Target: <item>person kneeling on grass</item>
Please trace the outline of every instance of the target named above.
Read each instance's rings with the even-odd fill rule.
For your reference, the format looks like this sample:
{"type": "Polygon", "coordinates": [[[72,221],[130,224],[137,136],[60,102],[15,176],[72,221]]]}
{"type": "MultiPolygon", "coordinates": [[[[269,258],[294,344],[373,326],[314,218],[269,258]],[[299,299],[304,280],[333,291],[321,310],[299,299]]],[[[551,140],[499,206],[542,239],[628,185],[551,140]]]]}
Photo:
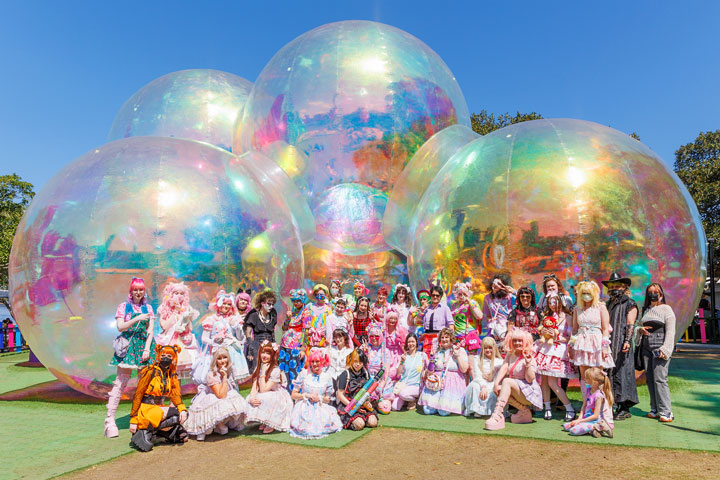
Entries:
{"type": "Polygon", "coordinates": [[[612,438],[614,429],[612,409],[613,399],[613,395],[610,380],[603,370],[597,367],[593,367],[586,370],[584,379],[586,383],[590,385],[590,393],[583,405],[582,411],[583,413],[582,418],[564,424],[562,428],[570,433],[570,435],[581,435],[590,434],[594,437],[606,436],[612,438]]]}
{"type": "Polygon", "coordinates": [[[378,417],[372,404],[368,398],[355,412],[351,412],[346,413],[346,408],[371,377],[367,367],[368,360],[366,355],[359,347],[347,356],[347,369],[337,378],[337,387],[336,396],[338,413],[343,424],[343,429],[361,430],[366,427],[373,428],[378,426],[378,417]]]}
{"type": "Polygon", "coordinates": [[[180,384],[176,371],[177,355],[181,348],[177,345],[163,346],[157,345],[156,350],[156,359],[154,363],[144,368],[140,373],[138,384],[133,400],[130,424],[131,444],[140,450],[146,452],[153,448],[155,437],[165,438],[169,443],[183,443],[187,441],[188,435],[182,425],[189,416],[180,393],[180,384]],[[165,396],[169,398],[175,406],[168,406],[164,405],[165,396]]]}

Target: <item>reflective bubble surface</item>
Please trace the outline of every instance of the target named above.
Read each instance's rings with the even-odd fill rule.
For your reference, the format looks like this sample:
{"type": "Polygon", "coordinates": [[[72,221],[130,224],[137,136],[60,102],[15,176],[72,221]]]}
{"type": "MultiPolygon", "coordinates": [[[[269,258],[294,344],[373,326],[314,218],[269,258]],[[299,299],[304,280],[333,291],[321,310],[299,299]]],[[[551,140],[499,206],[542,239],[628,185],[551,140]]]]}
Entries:
{"type": "Polygon", "coordinates": [[[112,341],[118,334],[114,318],[116,307],[127,298],[130,279],[135,276],[145,280],[151,305],[158,307],[163,286],[171,279],[182,280],[191,288],[191,304],[203,314],[219,287],[234,292],[241,284],[256,291],[265,285],[285,294],[303,283],[302,247],[287,207],[272,190],[279,190],[279,185],[261,185],[258,168],[223,150],[200,142],[158,137],[135,137],[110,143],[90,152],[65,167],[38,192],[18,228],[10,260],[10,292],[16,318],[29,345],[45,366],[75,389],[97,397],[107,393],[115,368],[107,366],[112,356],[112,341]],[[232,181],[226,171],[232,169],[232,181]]]}
{"type": "Polygon", "coordinates": [[[411,240],[408,234],[418,204],[426,190],[439,171],[452,156],[462,147],[471,141],[476,139],[480,136],[464,125],[453,125],[442,130],[434,135],[420,147],[397,179],[394,187],[390,192],[383,220],[384,236],[388,245],[402,252],[408,252],[411,240]]]}
{"type": "Polygon", "coordinates": [[[252,83],[242,77],[222,71],[207,69],[191,69],[171,73],[156,79],[144,86],[128,99],[118,113],[108,135],[108,141],[137,136],[152,136],[173,137],[203,141],[227,150],[231,150],[233,131],[252,87],[252,83]]]}
{"type": "Polygon", "coordinates": [[[510,272],[515,286],[529,285],[540,291],[544,273],[555,272],[568,288],[584,279],[606,280],[614,270],[632,278],[632,293],[638,304],[644,300],[644,289],[652,281],[661,283],[677,316],[679,337],[693,318],[705,280],[706,258],[705,237],[697,209],[686,189],[670,167],[645,146],[624,133],[591,122],[565,119],[549,119],[521,123],[495,131],[468,144],[449,160],[428,188],[418,207],[413,226],[414,240],[409,257],[410,276],[415,287],[426,284],[426,279],[435,276],[453,281],[460,278],[489,279],[495,272],[510,272]]]}
{"type": "MultiPolygon", "coordinates": [[[[373,297],[378,288],[382,285],[392,286],[398,283],[408,284],[408,276],[405,256],[395,251],[386,251],[354,256],[350,255],[345,255],[328,250],[318,248],[311,245],[304,245],[304,251],[306,283],[306,287],[312,289],[313,284],[320,283],[328,284],[333,279],[362,279],[371,292],[373,297]]],[[[344,286],[343,293],[352,294],[352,284],[344,286]]]]}
{"type": "MultiPolygon", "coordinates": [[[[387,194],[415,151],[436,132],[455,124],[469,125],[469,114],[463,95],[450,70],[435,52],[412,35],[390,26],[368,21],[344,21],[321,26],[298,37],[281,49],[264,68],[255,83],[237,128],[233,145],[234,151],[259,150],[271,156],[293,178],[312,206],[323,204],[317,200],[329,189],[339,184],[360,183],[387,194]]],[[[330,231],[319,229],[316,239],[321,246],[335,241],[324,236],[330,231]]],[[[374,251],[377,245],[373,240],[362,253],[374,251]]]]}

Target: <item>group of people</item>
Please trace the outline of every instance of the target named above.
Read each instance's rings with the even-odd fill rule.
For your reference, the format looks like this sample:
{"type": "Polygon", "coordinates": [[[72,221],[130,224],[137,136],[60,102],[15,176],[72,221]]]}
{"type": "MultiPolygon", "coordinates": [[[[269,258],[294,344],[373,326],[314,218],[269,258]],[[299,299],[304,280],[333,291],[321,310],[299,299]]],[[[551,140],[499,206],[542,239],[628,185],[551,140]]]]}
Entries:
{"type": "Polygon", "coordinates": [[[223,434],[255,425],[264,433],[282,430],[301,438],[320,438],[344,429],[360,430],[377,426],[379,417],[400,410],[421,410],[425,415],[483,417],[486,430],[504,429],[507,417],[513,423],[532,423],[534,410],[551,421],[553,395],[565,413],[562,428],[572,435],[613,436],[614,421],[630,418],[630,407],[638,403],[634,369],[646,369],[651,403],[650,417],[666,422],[673,421],[667,378],[668,365],[674,348],[675,318],[658,283],[649,284],[641,312],[629,294],[630,280],[614,272],[604,284],[610,300],[600,302],[600,287],[592,280],[575,285],[575,303],[555,274],[545,275],[539,300],[531,287],[512,288],[509,277],[495,274],[480,305],[474,298],[471,283],[459,282],[452,287],[452,302],[438,283],[414,294],[407,285],[381,286],[372,301],[362,280],[353,282],[353,294],[343,294],[344,280],[315,285],[310,293],[302,289],[290,291],[290,305],[282,322],[278,323],[277,294],[267,289],[250,298],[250,291],[218,292],[199,324],[203,330],[199,343],[192,330],[199,313],[190,304],[190,291],[182,282],[166,285],[158,312],[160,333],[155,334],[155,317],[142,279],[133,278],[127,301],[119,305],[115,315],[120,334],[114,342],[115,354],[110,362],[119,369],[108,400],[105,435],[112,438],[119,434],[114,419],[119,400],[133,369],[141,370],[131,414],[132,444],[144,451],[151,449],[156,436],[181,444],[191,435],[200,441],[212,433],[223,434]],[[579,378],[583,402],[579,418],[566,393],[569,379],[579,378]],[[180,395],[180,380],[185,378],[198,385],[198,392],[187,409],[180,395]],[[251,389],[246,399],[239,392],[239,386],[249,378],[251,389]],[[279,343],[274,340],[277,327],[282,331],[279,343]]]}

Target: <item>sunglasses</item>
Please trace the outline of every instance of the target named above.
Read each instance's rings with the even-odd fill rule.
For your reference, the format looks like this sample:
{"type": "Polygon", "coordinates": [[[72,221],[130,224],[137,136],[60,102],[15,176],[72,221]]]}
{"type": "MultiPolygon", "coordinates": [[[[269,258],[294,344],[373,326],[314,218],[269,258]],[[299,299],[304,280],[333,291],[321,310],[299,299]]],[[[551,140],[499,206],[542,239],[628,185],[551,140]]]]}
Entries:
{"type": "Polygon", "coordinates": [[[554,273],[550,274],[544,275],[543,279],[544,281],[550,279],[552,279],[557,280],[557,276],[554,273]]]}
{"type": "Polygon", "coordinates": [[[522,298],[530,298],[533,297],[529,294],[520,294],[519,297],[522,298]]]}
{"type": "Polygon", "coordinates": [[[434,298],[438,298],[442,296],[439,294],[432,294],[431,297],[434,298]]]}

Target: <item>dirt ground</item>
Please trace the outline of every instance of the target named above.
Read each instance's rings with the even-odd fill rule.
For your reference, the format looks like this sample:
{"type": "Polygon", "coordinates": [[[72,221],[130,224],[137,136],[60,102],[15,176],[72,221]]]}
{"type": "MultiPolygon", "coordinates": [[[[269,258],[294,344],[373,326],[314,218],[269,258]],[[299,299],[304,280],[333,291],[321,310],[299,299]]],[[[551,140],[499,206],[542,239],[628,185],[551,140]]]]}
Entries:
{"type": "Polygon", "coordinates": [[[361,475],[367,478],[450,478],[525,479],[550,478],[557,480],[581,478],[585,480],[614,478],[631,479],[716,479],[720,477],[720,455],[694,452],[565,443],[498,437],[468,435],[386,428],[381,427],[342,449],[309,448],[302,446],[263,441],[245,437],[215,439],[203,443],[192,441],[182,446],[159,446],[149,453],[135,453],[62,477],[74,479],[123,479],[162,474],[162,478],[263,478],[275,480],[306,478],[353,478],[361,475]]]}

